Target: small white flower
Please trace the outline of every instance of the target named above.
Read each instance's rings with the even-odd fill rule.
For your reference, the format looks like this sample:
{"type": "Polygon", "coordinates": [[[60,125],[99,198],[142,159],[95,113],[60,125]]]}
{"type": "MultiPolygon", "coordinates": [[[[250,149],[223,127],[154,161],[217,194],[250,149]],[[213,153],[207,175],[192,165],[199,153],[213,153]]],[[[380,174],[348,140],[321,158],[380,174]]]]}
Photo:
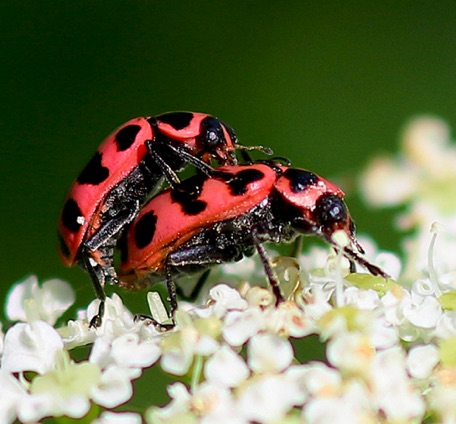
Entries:
{"type": "Polygon", "coordinates": [[[452,337],[456,337],[456,314],[455,310],[450,312],[447,312],[443,314],[434,331],[435,336],[442,339],[446,339],[452,337]]]}
{"type": "Polygon", "coordinates": [[[323,396],[335,396],[340,392],[342,384],[343,383],[341,374],[336,370],[320,362],[311,362],[302,366],[301,365],[302,380],[306,390],[310,395],[318,397],[323,396]]]}
{"type": "Polygon", "coordinates": [[[66,326],[61,327],[57,329],[57,331],[61,337],[66,349],[70,349],[92,343],[94,342],[97,336],[96,331],[90,328],[89,327],[89,323],[85,320],[80,319],[78,320],[72,320],[68,321],[66,326]]]}
{"type": "MultiPolygon", "coordinates": [[[[167,405],[161,408],[153,407],[146,414],[148,423],[163,422],[174,423],[178,424],[180,418],[185,416],[189,411],[191,398],[191,394],[185,385],[181,382],[177,382],[167,387],[169,397],[171,398],[171,402],[167,405]]],[[[189,424],[197,421],[190,420],[189,424]]]]}
{"type": "Polygon", "coordinates": [[[206,423],[215,423],[224,422],[228,423],[227,419],[235,412],[231,393],[229,389],[218,386],[211,385],[210,383],[204,382],[195,389],[190,403],[192,411],[201,417],[201,422],[206,423]]]}
{"type": "Polygon", "coordinates": [[[225,317],[223,329],[223,338],[230,346],[240,346],[245,343],[248,339],[256,334],[261,330],[264,329],[266,324],[263,312],[258,308],[250,308],[244,311],[230,311],[225,317]]]}
{"type": "Polygon", "coordinates": [[[42,374],[49,370],[53,369],[55,363],[63,347],[63,343],[59,335],[55,329],[48,324],[42,321],[34,321],[29,324],[19,323],[10,328],[5,335],[4,346],[4,352],[2,362],[2,368],[7,371],[12,373],[16,372],[33,371],[42,374]]]}
{"type": "Polygon", "coordinates": [[[370,383],[374,397],[374,405],[385,414],[386,418],[392,421],[402,421],[406,422],[410,420],[421,418],[425,411],[425,404],[419,390],[413,386],[406,373],[406,367],[405,356],[399,347],[394,347],[377,353],[373,361],[370,371],[370,383]]]}
{"type": "Polygon", "coordinates": [[[456,392],[455,375],[454,370],[444,369],[437,374],[436,383],[429,395],[429,408],[436,413],[439,420],[439,422],[446,424],[451,424],[455,422],[456,418],[456,392]]]}
{"type": "Polygon", "coordinates": [[[245,310],[248,305],[246,300],[242,298],[239,292],[225,284],[219,284],[209,290],[209,296],[211,307],[211,312],[215,317],[220,318],[224,316],[228,311],[233,310],[245,310]]]}
{"type": "MultiPolygon", "coordinates": [[[[135,323],[133,315],[124,305],[120,297],[115,292],[110,299],[108,296],[105,301],[105,308],[101,326],[91,331],[95,331],[97,336],[101,336],[113,339],[123,334],[138,330],[143,323],[139,321],[135,323]]],[[[96,299],[90,303],[87,309],[87,315],[89,322],[98,312],[98,310],[100,301],[96,299]]]]}
{"type": "Polygon", "coordinates": [[[404,299],[408,299],[410,295],[408,291],[403,288],[398,286],[394,286],[392,290],[390,290],[381,298],[381,302],[383,306],[385,315],[386,321],[392,325],[400,326],[404,319],[401,308],[400,307],[401,303],[404,299]]]}
{"type": "Polygon", "coordinates": [[[439,363],[439,352],[436,346],[430,344],[428,345],[413,346],[408,353],[406,362],[408,371],[412,377],[420,379],[424,379],[430,377],[434,367],[439,363]]]}
{"type": "Polygon", "coordinates": [[[289,337],[301,338],[314,332],[315,330],[315,323],[307,317],[303,310],[297,307],[296,303],[292,302],[285,302],[276,307],[270,308],[264,311],[264,317],[266,324],[266,330],[270,332],[289,337]]]}
{"type": "MultiPolygon", "coordinates": [[[[96,339],[90,355],[90,361],[97,363],[104,368],[111,364],[115,364],[122,367],[132,369],[136,369],[148,367],[154,364],[159,358],[161,352],[157,342],[149,341],[140,341],[138,334],[134,333],[122,335],[112,341],[102,337],[96,339]]],[[[141,373],[133,373],[132,376],[138,377],[141,373]]]]}
{"type": "Polygon", "coordinates": [[[300,264],[300,268],[306,272],[312,274],[316,273],[320,273],[328,268],[329,264],[328,264],[332,259],[328,254],[328,248],[314,245],[309,248],[306,253],[302,253],[298,255],[298,261],[300,264]]]}
{"type": "Polygon", "coordinates": [[[251,370],[257,373],[274,372],[280,372],[287,368],[292,362],[294,354],[293,349],[289,341],[273,334],[265,333],[253,336],[248,343],[248,363],[251,370]]]}
{"type": "Polygon", "coordinates": [[[369,339],[373,346],[377,349],[385,349],[394,345],[399,342],[399,335],[395,327],[389,324],[383,314],[381,314],[372,322],[371,327],[369,333],[369,339]]]}
{"type": "Polygon", "coordinates": [[[214,317],[191,319],[190,315],[182,311],[177,311],[175,317],[177,324],[174,332],[170,332],[164,336],[161,346],[162,350],[161,365],[164,371],[168,372],[175,375],[183,375],[187,373],[193,361],[195,355],[208,356],[216,351],[220,345],[217,339],[220,331],[221,321],[214,317]]]}
{"type": "Polygon", "coordinates": [[[100,418],[96,419],[97,420],[92,421],[92,424],[141,424],[142,422],[140,414],[129,412],[114,412],[106,411],[101,414],[100,418]]]}
{"type": "Polygon", "coordinates": [[[317,320],[327,312],[333,309],[329,302],[329,298],[333,290],[327,292],[324,287],[320,286],[320,284],[313,283],[308,287],[304,288],[302,295],[303,300],[302,305],[300,305],[303,309],[307,317],[312,320],[317,320]]]}
{"type": "Polygon", "coordinates": [[[1,389],[0,402],[0,422],[2,423],[9,424],[15,422],[17,413],[23,406],[23,402],[27,395],[25,388],[23,387],[13,375],[3,370],[0,370],[0,385],[1,389]]]}
{"type": "Polygon", "coordinates": [[[228,387],[235,387],[241,384],[249,375],[249,370],[243,359],[229,347],[224,345],[210,357],[206,363],[204,373],[207,381],[215,386],[228,387]]]}
{"type": "Polygon", "coordinates": [[[73,290],[69,284],[59,279],[54,279],[46,281],[40,287],[36,276],[32,275],[23,281],[16,284],[11,288],[6,305],[6,316],[12,321],[18,321],[31,322],[37,320],[41,320],[53,325],[62,314],[74,303],[75,297],[73,290]]]}
{"type": "Polygon", "coordinates": [[[133,388],[130,379],[130,374],[128,370],[122,367],[111,365],[102,373],[100,381],[98,385],[92,387],[91,394],[94,401],[98,404],[107,408],[113,408],[122,404],[129,400],[133,394],[133,388]]]}
{"type": "Polygon", "coordinates": [[[375,355],[375,351],[367,336],[360,333],[352,332],[342,334],[330,340],[327,347],[327,356],[330,363],[345,373],[358,374],[363,374],[370,366],[375,355]]]}
{"type": "Polygon", "coordinates": [[[423,300],[421,299],[427,296],[435,296],[435,293],[433,289],[433,286],[429,279],[420,279],[413,282],[411,292],[414,297],[415,300],[423,300]]]}
{"type": "Polygon", "coordinates": [[[299,401],[302,398],[297,390],[293,380],[282,374],[265,375],[251,381],[241,392],[237,403],[237,407],[243,417],[250,421],[259,422],[279,422],[299,401]]]}
{"type": "Polygon", "coordinates": [[[380,302],[379,296],[377,292],[371,289],[365,290],[358,289],[357,287],[347,287],[344,292],[345,304],[353,305],[360,309],[369,310],[373,310],[377,308],[380,302]]]}
{"type": "Polygon", "coordinates": [[[92,390],[100,381],[101,371],[98,366],[85,362],[77,364],[70,360],[68,353],[65,351],[61,351],[58,357],[54,368],[46,373],[35,377],[32,381],[30,387],[30,392],[37,398],[30,401],[24,408],[24,412],[27,412],[31,419],[38,420],[45,416],[55,416],[66,415],[73,418],[79,418],[85,415],[89,411],[90,405],[90,394],[92,390]]]}
{"type": "Polygon", "coordinates": [[[373,256],[373,262],[388,274],[394,280],[398,280],[402,270],[402,265],[401,260],[396,254],[389,252],[380,252],[375,256],[373,256]]]}
{"type": "Polygon", "coordinates": [[[425,296],[422,300],[410,297],[402,303],[402,311],[403,315],[410,323],[419,328],[428,329],[434,328],[442,315],[442,309],[437,299],[432,296],[425,296]]]}
{"type": "Polygon", "coordinates": [[[368,203],[375,206],[393,206],[408,200],[414,193],[417,182],[417,177],[406,167],[398,167],[390,158],[384,157],[377,157],[371,161],[361,178],[360,184],[363,196],[368,203]]]}
{"type": "Polygon", "coordinates": [[[305,405],[302,411],[302,417],[305,422],[309,424],[343,424],[347,423],[354,424],[373,424],[378,422],[371,408],[369,396],[367,389],[362,383],[355,380],[351,382],[344,388],[344,392],[337,396],[323,396],[312,399],[309,403],[305,405]]]}

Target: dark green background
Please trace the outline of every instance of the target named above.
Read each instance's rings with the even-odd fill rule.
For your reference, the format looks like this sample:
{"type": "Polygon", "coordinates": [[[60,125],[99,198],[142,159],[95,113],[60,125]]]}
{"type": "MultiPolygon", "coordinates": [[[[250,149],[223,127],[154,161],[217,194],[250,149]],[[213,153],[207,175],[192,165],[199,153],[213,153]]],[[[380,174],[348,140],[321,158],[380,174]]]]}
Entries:
{"type": "MultiPolygon", "coordinates": [[[[290,157],[295,165],[308,168],[328,177],[338,177],[347,191],[353,190],[353,176],[375,152],[395,150],[400,127],[409,117],[421,113],[434,113],[456,123],[456,11],[451,2],[360,2],[250,1],[15,1],[4,1],[0,7],[2,58],[1,71],[2,145],[1,154],[0,265],[2,290],[29,273],[37,273],[40,279],[59,276],[71,282],[82,296],[92,296],[87,277],[78,269],[63,268],[56,252],[56,219],[67,189],[106,135],[129,118],[172,110],[192,110],[212,113],[233,126],[243,144],[263,144],[274,147],[276,154],[290,157]]],[[[394,248],[398,240],[391,232],[390,215],[368,210],[355,196],[349,196],[349,203],[360,230],[372,232],[384,247],[394,248]]]]}

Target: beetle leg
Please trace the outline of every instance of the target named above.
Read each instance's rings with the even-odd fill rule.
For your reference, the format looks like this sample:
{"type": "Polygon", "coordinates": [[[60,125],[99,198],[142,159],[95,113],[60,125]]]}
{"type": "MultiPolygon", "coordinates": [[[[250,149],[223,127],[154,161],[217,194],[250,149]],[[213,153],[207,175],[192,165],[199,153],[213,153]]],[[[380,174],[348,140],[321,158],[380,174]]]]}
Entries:
{"type": "Polygon", "coordinates": [[[251,235],[252,235],[252,240],[260,257],[262,263],[267,277],[271,286],[273,293],[276,298],[276,306],[280,303],[284,302],[284,298],[280,290],[279,283],[271,264],[267,253],[263,246],[259,237],[257,228],[253,227],[251,235]]]}
{"type": "Polygon", "coordinates": [[[96,264],[90,256],[91,255],[85,254],[82,258],[83,267],[86,269],[90,276],[96,295],[100,302],[97,314],[90,320],[89,328],[93,328],[100,327],[102,322],[102,318],[104,313],[105,305],[106,295],[104,290],[105,276],[100,265],[96,264]]]}

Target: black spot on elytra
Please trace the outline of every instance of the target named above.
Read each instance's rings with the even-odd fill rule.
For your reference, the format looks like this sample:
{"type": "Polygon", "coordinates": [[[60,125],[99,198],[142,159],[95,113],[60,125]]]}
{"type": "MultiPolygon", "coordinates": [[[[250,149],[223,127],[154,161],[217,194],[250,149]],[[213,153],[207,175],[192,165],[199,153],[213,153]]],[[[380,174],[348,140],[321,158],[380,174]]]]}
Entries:
{"type": "Polygon", "coordinates": [[[173,202],[180,204],[183,212],[188,215],[196,215],[205,210],[207,206],[206,202],[199,200],[203,185],[208,178],[209,177],[203,174],[198,174],[182,182],[181,184],[171,191],[171,198],[173,202]]]}
{"type": "Polygon", "coordinates": [[[317,175],[311,172],[304,170],[293,168],[288,168],[283,174],[289,181],[291,190],[296,193],[301,192],[310,186],[317,184],[319,179],[317,175]]]}
{"type": "Polygon", "coordinates": [[[337,196],[332,194],[324,195],[319,198],[316,204],[316,207],[314,212],[316,219],[321,225],[326,226],[345,221],[348,217],[347,208],[343,200],[337,196]]]}
{"type": "Polygon", "coordinates": [[[59,247],[61,254],[67,258],[70,257],[70,251],[61,234],[59,232],[58,235],[59,247]]]}
{"type": "Polygon", "coordinates": [[[189,112],[170,112],[168,113],[162,114],[156,117],[158,121],[167,124],[171,126],[176,130],[180,130],[187,127],[190,123],[193,118],[193,113],[189,112]]]}
{"type": "Polygon", "coordinates": [[[117,151],[123,151],[129,149],[134,142],[141,128],[139,125],[128,125],[119,130],[115,136],[115,142],[117,145],[117,151]]]}
{"type": "Polygon", "coordinates": [[[134,238],[136,246],[141,249],[147,246],[153,239],[155,233],[157,220],[157,217],[152,211],[145,214],[140,218],[136,224],[134,231],[134,238]]]}
{"type": "Polygon", "coordinates": [[[260,180],[264,178],[264,173],[258,170],[254,169],[247,169],[239,172],[229,181],[226,183],[229,185],[232,196],[239,196],[245,194],[247,190],[247,185],[252,182],[260,180]]]}
{"type": "Polygon", "coordinates": [[[82,217],[82,213],[76,201],[70,198],[66,201],[62,211],[61,219],[64,226],[69,230],[74,233],[78,232],[82,224],[78,222],[78,218],[82,217]]]}
{"type": "Polygon", "coordinates": [[[101,162],[102,161],[102,157],[101,153],[97,152],[95,154],[80,174],[76,181],[80,184],[86,184],[97,185],[104,181],[108,178],[109,174],[109,169],[103,166],[101,162]]]}

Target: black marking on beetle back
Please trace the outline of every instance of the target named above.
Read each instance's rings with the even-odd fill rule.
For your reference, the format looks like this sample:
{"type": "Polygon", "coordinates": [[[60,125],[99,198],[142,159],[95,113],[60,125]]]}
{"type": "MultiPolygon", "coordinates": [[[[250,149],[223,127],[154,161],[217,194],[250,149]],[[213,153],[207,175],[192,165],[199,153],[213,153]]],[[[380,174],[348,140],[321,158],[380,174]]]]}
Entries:
{"type": "Polygon", "coordinates": [[[129,125],[119,130],[115,136],[115,140],[114,140],[117,145],[117,151],[124,151],[130,148],[134,142],[141,128],[139,125],[129,125]]]}
{"type": "Polygon", "coordinates": [[[101,162],[102,161],[102,157],[101,153],[97,152],[95,154],[77,178],[77,182],[80,184],[86,184],[97,185],[106,180],[109,176],[109,169],[103,166],[101,162]]]}
{"type": "Polygon", "coordinates": [[[345,221],[348,217],[347,208],[343,200],[334,194],[330,194],[321,196],[316,203],[316,207],[314,212],[316,220],[322,225],[328,225],[345,221]]]}
{"type": "Polygon", "coordinates": [[[156,117],[159,122],[162,122],[171,126],[176,130],[180,130],[187,127],[190,123],[193,118],[193,113],[189,112],[169,112],[156,117]]]}
{"type": "Polygon", "coordinates": [[[254,169],[247,169],[241,171],[236,174],[232,180],[227,182],[230,188],[231,194],[234,196],[239,196],[245,194],[247,191],[247,185],[253,182],[258,181],[264,178],[264,173],[258,170],[254,169]]]}
{"type": "Polygon", "coordinates": [[[172,201],[179,204],[181,207],[183,212],[188,215],[196,215],[205,210],[207,206],[206,202],[199,199],[204,183],[208,180],[209,177],[203,174],[198,174],[184,181],[170,193],[172,201]]]}
{"type": "Polygon", "coordinates": [[[71,257],[70,256],[70,251],[61,234],[59,232],[58,234],[59,247],[61,254],[67,258],[71,257]]]}
{"type": "Polygon", "coordinates": [[[134,238],[136,246],[140,249],[146,247],[153,239],[156,229],[157,217],[152,210],[141,217],[136,224],[134,231],[134,238]]]}
{"type": "Polygon", "coordinates": [[[291,190],[296,193],[304,191],[307,187],[312,186],[317,184],[319,179],[317,175],[311,172],[304,170],[293,168],[288,168],[283,174],[289,181],[291,190]]]}
{"type": "Polygon", "coordinates": [[[62,211],[61,219],[64,226],[70,231],[74,233],[78,232],[82,224],[77,220],[82,217],[82,213],[76,201],[70,198],[66,201],[62,211]]]}

